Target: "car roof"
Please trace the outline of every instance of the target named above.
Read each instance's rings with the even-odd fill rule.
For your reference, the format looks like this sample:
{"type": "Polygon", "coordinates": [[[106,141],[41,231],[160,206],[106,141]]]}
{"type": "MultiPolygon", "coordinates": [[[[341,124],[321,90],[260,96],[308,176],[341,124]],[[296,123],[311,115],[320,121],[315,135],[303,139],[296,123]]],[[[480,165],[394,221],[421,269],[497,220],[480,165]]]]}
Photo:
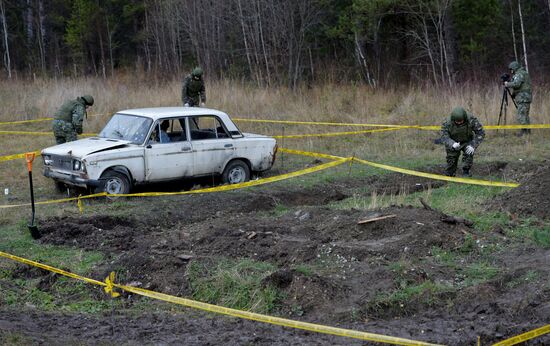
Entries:
{"type": "Polygon", "coordinates": [[[215,115],[225,119],[229,116],[227,114],[218,110],[206,108],[198,107],[157,107],[155,108],[150,108],[130,109],[118,111],[117,113],[122,114],[142,116],[148,117],[154,120],[167,117],[184,116],[209,115],[215,115]]]}

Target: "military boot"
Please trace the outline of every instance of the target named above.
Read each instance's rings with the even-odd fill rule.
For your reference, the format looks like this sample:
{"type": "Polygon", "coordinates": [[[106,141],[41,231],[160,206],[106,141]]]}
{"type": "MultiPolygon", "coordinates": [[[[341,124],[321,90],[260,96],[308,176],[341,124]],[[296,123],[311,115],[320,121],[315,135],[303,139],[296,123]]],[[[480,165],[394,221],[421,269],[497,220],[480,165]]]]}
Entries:
{"type": "Polygon", "coordinates": [[[465,177],[470,177],[473,175],[470,173],[470,169],[463,169],[463,171],[462,175],[465,177]]]}

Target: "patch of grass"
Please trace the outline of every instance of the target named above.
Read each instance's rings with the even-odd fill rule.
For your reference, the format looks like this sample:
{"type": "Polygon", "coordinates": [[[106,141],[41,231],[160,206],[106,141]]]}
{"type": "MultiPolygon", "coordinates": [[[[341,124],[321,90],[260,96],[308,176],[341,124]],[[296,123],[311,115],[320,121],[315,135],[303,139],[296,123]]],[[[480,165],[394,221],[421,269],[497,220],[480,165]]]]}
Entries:
{"type": "Polygon", "coordinates": [[[417,304],[423,305],[432,306],[441,300],[441,298],[444,294],[455,292],[455,289],[449,285],[439,284],[428,280],[418,284],[404,285],[391,292],[377,295],[369,304],[370,308],[376,311],[390,309],[407,313],[414,309],[417,304]]]}
{"type": "Polygon", "coordinates": [[[492,279],[498,275],[500,271],[500,269],[489,264],[485,262],[476,262],[466,267],[463,272],[464,276],[464,286],[471,286],[486,282],[492,279]]]}
{"type": "Polygon", "coordinates": [[[293,269],[302,274],[306,276],[313,276],[314,272],[314,270],[311,266],[304,264],[298,264],[300,265],[296,265],[293,269]]]}
{"type": "Polygon", "coordinates": [[[524,219],[520,219],[514,222],[513,226],[506,230],[506,235],[514,239],[522,240],[529,239],[535,244],[544,248],[550,248],[550,223],[541,221],[536,218],[526,218],[524,219]]]}
{"type": "Polygon", "coordinates": [[[514,279],[507,283],[506,282],[506,287],[511,288],[519,287],[523,284],[535,281],[536,280],[540,277],[540,275],[537,271],[533,270],[530,270],[520,277],[514,279]]]}
{"type": "Polygon", "coordinates": [[[535,229],[533,232],[533,239],[535,243],[547,249],[550,248],[550,226],[549,228],[548,226],[541,229],[535,229]]]}
{"type": "Polygon", "coordinates": [[[9,253],[22,257],[80,274],[86,275],[94,265],[103,260],[103,255],[98,252],[85,251],[67,247],[55,246],[36,243],[31,237],[28,231],[26,221],[22,220],[15,226],[3,228],[0,234],[0,250],[9,253]]]}
{"type": "Polygon", "coordinates": [[[283,204],[277,203],[273,209],[272,208],[271,214],[276,217],[279,217],[285,215],[290,209],[289,207],[283,204]]]}
{"type": "Polygon", "coordinates": [[[270,285],[263,285],[262,280],[276,270],[272,264],[245,259],[238,260],[226,259],[220,259],[212,263],[202,263],[195,261],[190,264],[187,269],[187,274],[193,294],[193,298],[201,301],[237,309],[265,313],[272,311],[275,307],[281,295],[279,291],[270,285]]]}
{"type": "Polygon", "coordinates": [[[421,197],[432,207],[446,213],[466,217],[474,215],[482,215],[479,213],[473,213],[472,210],[481,209],[484,202],[505,191],[502,187],[490,187],[462,184],[450,183],[439,188],[416,193],[409,195],[405,198],[405,202],[420,207],[419,197],[421,197]]]}
{"type": "Polygon", "coordinates": [[[492,230],[496,227],[504,228],[510,220],[509,216],[507,214],[500,212],[491,212],[479,213],[471,212],[467,214],[466,218],[474,222],[475,229],[483,232],[487,232],[492,230]]]}
{"type": "Polygon", "coordinates": [[[434,258],[435,258],[436,262],[451,268],[456,268],[457,264],[456,265],[458,256],[454,253],[454,252],[442,249],[436,246],[435,246],[431,248],[431,253],[434,258]]]}

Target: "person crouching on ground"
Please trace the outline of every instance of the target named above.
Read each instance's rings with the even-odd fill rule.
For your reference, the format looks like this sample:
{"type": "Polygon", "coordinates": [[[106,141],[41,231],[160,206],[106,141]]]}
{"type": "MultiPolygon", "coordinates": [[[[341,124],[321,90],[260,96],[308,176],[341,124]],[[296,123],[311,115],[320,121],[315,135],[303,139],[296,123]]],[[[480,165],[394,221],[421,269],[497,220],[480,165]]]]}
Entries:
{"type": "Polygon", "coordinates": [[[447,176],[455,176],[458,164],[460,153],[463,152],[463,176],[471,177],[471,168],[473,164],[474,153],[485,137],[485,133],[482,125],[477,118],[467,112],[461,107],[457,107],[453,109],[448,120],[443,123],[441,131],[441,140],[446,149],[446,158],[447,164],[445,172],[447,176]]]}
{"type": "Polygon", "coordinates": [[[77,134],[82,134],[83,130],[83,121],[87,114],[86,109],[94,104],[94,98],[90,95],[83,95],[85,96],[78,97],[74,100],[69,100],[64,103],[55,114],[52,126],[57,145],[67,142],[74,141],[77,139],[77,134]]]}

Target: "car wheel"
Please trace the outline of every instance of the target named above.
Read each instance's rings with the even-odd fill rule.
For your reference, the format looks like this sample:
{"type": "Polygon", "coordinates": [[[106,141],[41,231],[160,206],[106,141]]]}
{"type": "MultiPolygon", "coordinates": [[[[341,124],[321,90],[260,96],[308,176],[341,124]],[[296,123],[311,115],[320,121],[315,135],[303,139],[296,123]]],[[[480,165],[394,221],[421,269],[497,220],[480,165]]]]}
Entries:
{"type": "Polygon", "coordinates": [[[115,171],[107,171],[102,175],[101,179],[103,183],[103,191],[109,194],[127,194],[130,192],[131,186],[129,178],[125,174],[115,171]]]}
{"type": "Polygon", "coordinates": [[[229,163],[226,167],[222,175],[222,180],[224,183],[233,184],[247,182],[250,178],[250,170],[247,164],[240,160],[234,160],[229,163]]]}

